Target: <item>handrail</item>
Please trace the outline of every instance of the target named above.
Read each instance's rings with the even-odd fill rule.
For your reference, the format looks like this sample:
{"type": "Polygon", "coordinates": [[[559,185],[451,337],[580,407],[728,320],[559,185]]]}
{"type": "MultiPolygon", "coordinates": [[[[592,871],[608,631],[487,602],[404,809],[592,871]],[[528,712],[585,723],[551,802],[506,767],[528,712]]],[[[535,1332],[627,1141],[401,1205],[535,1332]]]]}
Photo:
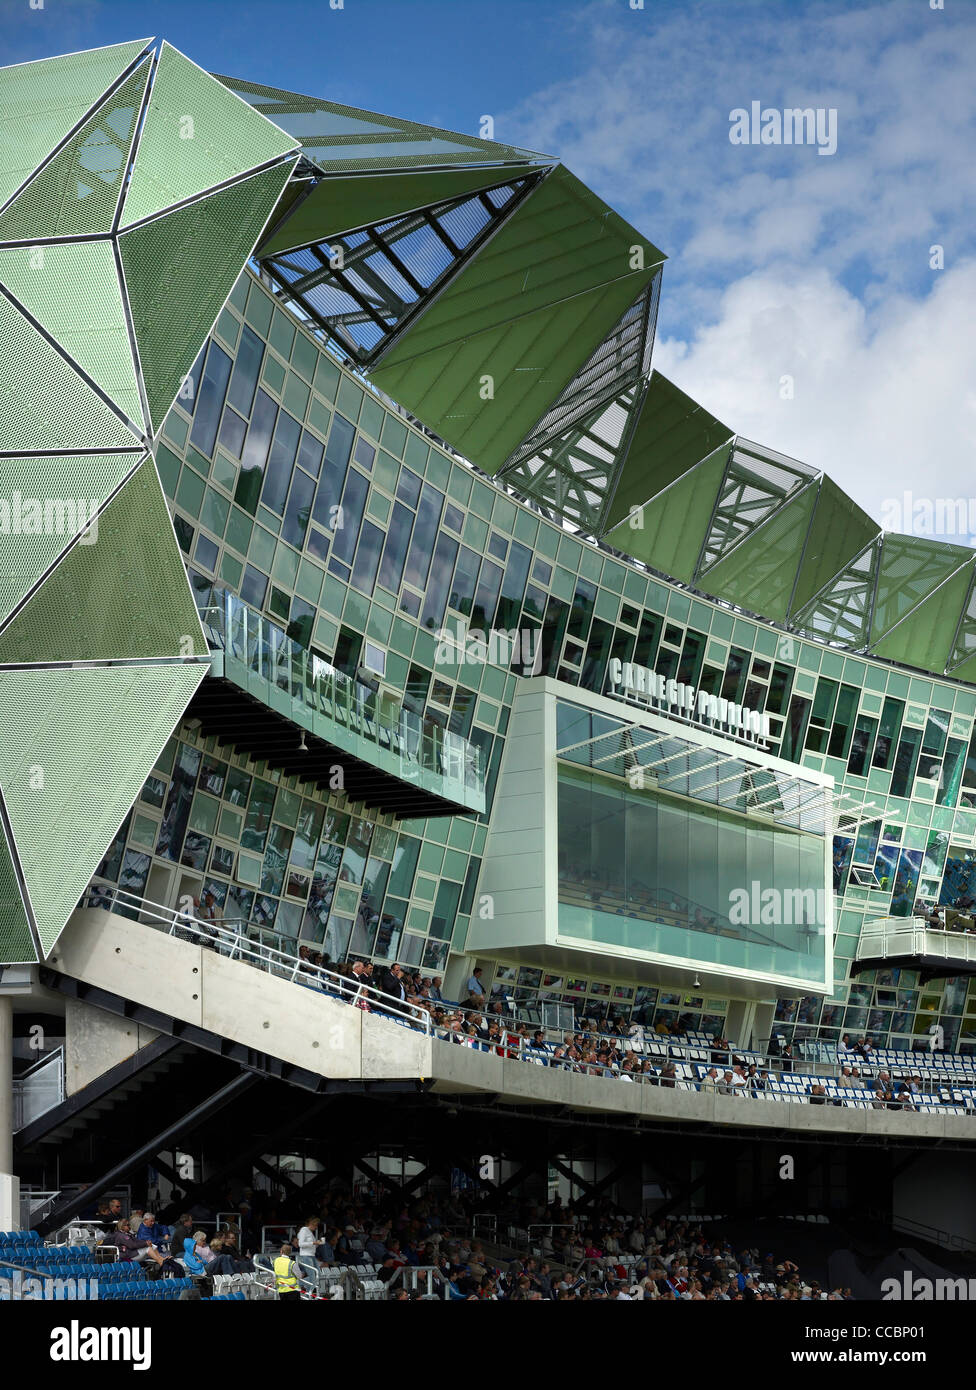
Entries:
{"type": "MultiPolygon", "coordinates": [[[[129,900],[129,906],[139,905],[141,915],[148,915],[167,925],[167,935],[187,934],[200,940],[200,944],[226,946],[230,957],[260,962],[267,971],[303,984],[306,978],[320,981],[322,987],[361,1008],[375,1004],[383,1013],[401,1017],[421,1027],[428,1035],[432,1030],[432,1022],[426,1014],[420,1018],[400,1000],[384,992],[369,982],[352,985],[347,978],[308,961],[253,941],[240,931],[230,932],[214,921],[202,921],[185,913],[154,903],[121,889],[116,889],[115,903],[120,896],[129,900]]],[[[86,901],[88,889],[83,905],[104,908],[104,903],[91,904],[86,901]]],[[[141,923],[155,928],[156,922],[141,923]]]]}
{"type": "Polygon", "coordinates": [[[880,955],[936,956],[945,959],[955,959],[976,962],[976,933],[969,931],[955,931],[920,917],[893,917],[889,916],[864,922],[859,937],[856,956],[857,960],[870,959],[880,955]]]}
{"type": "Polygon", "coordinates": [[[12,1086],[14,1106],[14,1132],[18,1131],[65,1099],[64,1084],[65,1053],[63,1045],[34,1062],[25,1072],[13,1078],[12,1086]],[[53,1071],[55,1084],[52,1088],[44,1086],[47,1071],[53,1071]],[[38,1094],[49,1103],[38,1105],[38,1094]]]}
{"type": "MultiPolygon", "coordinates": [[[[201,922],[187,914],[156,904],[121,889],[115,892],[139,907],[140,913],[165,924],[166,933],[198,940],[201,944],[219,950],[301,985],[318,981],[320,990],[360,1007],[377,1007],[382,1014],[397,1017],[434,1040],[456,1041],[480,1051],[495,1053],[507,1059],[539,1063],[552,1069],[611,1077],[618,1080],[668,1086],[669,1079],[656,1072],[644,1072],[621,1066],[617,1069],[599,1062],[565,1059],[536,1047],[532,1039],[506,1032],[496,1041],[450,1031],[423,1009],[418,1011],[369,983],[355,981],[311,962],[249,940],[240,932],[232,933],[213,922],[201,922]]],[[[705,1043],[679,1045],[663,1037],[658,1043],[666,1052],[655,1061],[682,1060],[682,1065],[711,1065],[710,1055],[714,1045],[705,1043]]],[[[766,1064],[759,1054],[729,1046],[727,1052],[757,1059],[775,1082],[777,1071],[790,1072],[766,1064]]],[[[670,1078],[671,1088],[699,1091],[698,1079],[693,1075],[670,1078]]],[[[820,1075],[819,1068],[828,1064],[802,1061],[797,1070],[811,1076],[820,1075]]],[[[954,1076],[946,1076],[958,1090],[961,1084],[976,1087],[976,1078],[968,1082],[954,1076]]],[[[749,1084],[738,1089],[739,1097],[751,1098],[749,1084]]],[[[607,1041],[626,1044],[628,1039],[607,1035],[607,1041]]],[[[868,1098],[866,1094],[842,1098],[860,1101],[868,1098]]],[[[86,895],[81,905],[89,906],[86,895]]],[[[143,925],[156,926],[152,920],[143,925]]]]}
{"type": "Polygon", "coordinates": [[[323,714],[380,747],[386,747],[416,769],[424,769],[483,793],[486,786],[480,747],[427,717],[416,715],[402,707],[385,717],[379,709],[377,691],[347,675],[287,635],[286,631],[249,606],[235,593],[218,587],[211,591],[212,602],[199,609],[211,649],[223,652],[282,689],[311,710],[323,714]]]}

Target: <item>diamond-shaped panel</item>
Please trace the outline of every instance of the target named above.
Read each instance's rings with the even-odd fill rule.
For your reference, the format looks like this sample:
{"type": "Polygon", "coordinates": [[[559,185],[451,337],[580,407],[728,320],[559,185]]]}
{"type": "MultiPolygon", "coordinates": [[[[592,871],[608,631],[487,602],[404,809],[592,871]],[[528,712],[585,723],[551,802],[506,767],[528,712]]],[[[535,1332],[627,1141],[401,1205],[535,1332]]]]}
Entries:
{"type": "Polygon", "coordinates": [[[104,502],[139,462],[139,452],[97,454],[57,454],[29,457],[0,457],[0,518],[9,524],[0,530],[0,624],[59,558],[104,502]]]}
{"type": "Polygon", "coordinates": [[[36,669],[0,672],[0,784],[44,951],[50,950],[167,740],[208,668],[203,662],[183,665],[36,669]]]}
{"type": "Polygon", "coordinates": [[[111,230],[151,67],[148,58],[93,114],[70,141],[37,174],[0,217],[0,242],[71,235],[105,233],[111,230]]]}
{"type": "Polygon", "coordinates": [[[43,247],[0,248],[0,280],[18,301],[141,432],[143,425],[142,410],[117,272],[110,240],[51,244],[43,247]]]}
{"type": "Polygon", "coordinates": [[[8,664],[207,655],[208,650],[173,534],[170,516],[153,461],[147,458],[97,520],[96,527],[65,557],[0,637],[0,665],[8,664]]]}
{"type": "Polygon", "coordinates": [[[149,41],[140,40],[0,69],[0,205],[5,204],[37,168],[71,132],[107,90],[144,51],[149,41]]]}
{"type": "Polygon", "coordinates": [[[296,148],[296,142],[244,101],[168,44],[163,43],[145,122],[123,208],[121,226],[125,227],[237,177],[296,148]]]}
{"type": "Polygon", "coordinates": [[[293,161],[287,161],[120,235],[119,244],[154,434],[158,430],[268,218],[293,168],[293,161]]]}

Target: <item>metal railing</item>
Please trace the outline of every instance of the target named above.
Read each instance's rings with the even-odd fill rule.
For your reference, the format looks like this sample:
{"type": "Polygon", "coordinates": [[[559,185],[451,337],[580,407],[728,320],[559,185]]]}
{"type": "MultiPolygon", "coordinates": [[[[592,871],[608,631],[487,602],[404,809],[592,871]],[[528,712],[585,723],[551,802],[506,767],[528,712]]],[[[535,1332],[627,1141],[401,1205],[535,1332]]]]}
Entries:
{"type": "Polygon", "coordinates": [[[942,929],[933,925],[925,918],[889,917],[864,922],[859,938],[856,958],[860,960],[896,956],[911,956],[928,957],[976,964],[976,934],[942,929]]]}
{"type": "Polygon", "coordinates": [[[65,1099],[65,1089],[64,1050],[62,1046],[36,1062],[13,1080],[13,1131],[19,1131],[65,1099]]]}
{"type": "Polygon", "coordinates": [[[913,1219],[895,1215],[891,1220],[892,1228],[897,1232],[915,1237],[945,1248],[968,1252],[976,1251],[976,1239],[944,1230],[913,1219]]]}
{"type": "Polygon", "coordinates": [[[425,770],[462,784],[483,796],[485,780],[480,747],[429,719],[399,707],[385,711],[376,691],[324,661],[230,591],[214,589],[209,603],[200,612],[211,650],[220,651],[285,692],[312,713],[323,715],[346,730],[400,757],[403,780],[417,780],[410,775],[425,770]]]}
{"type": "Polygon", "coordinates": [[[111,904],[106,904],[103,891],[95,885],[96,901],[90,901],[91,885],[80,906],[112,911],[121,908],[123,914],[134,913],[137,921],[179,939],[196,942],[235,959],[242,960],[278,977],[306,986],[317,984],[323,991],[356,1006],[399,1018],[428,1034],[432,1031],[432,1019],[422,1011],[420,1015],[403,1001],[385,993],[367,981],[356,981],[253,938],[247,932],[249,924],[238,921],[222,924],[215,921],[202,921],[186,913],[150,901],[121,889],[116,889],[111,904]]]}
{"type": "MultiPolygon", "coordinates": [[[[534,1045],[533,1039],[506,1030],[495,1038],[483,1038],[451,1031],[425,1011],[387,994],[368,981],[345,976],[250,938],[237,923],[235,931],[215,922],[202,922],[186,914],[118,889],[109,909],[113,910],[123,898],[122,910],[142,923],[183,940],[193,941],[304,987],[317,987],[325,994],[366,1010],[392,1017],[436,1040],[459,1041],[475,1050],[554,1069],[681,1090],[701,1090],[699,1079],[694,1072],[694,1066],[711,1066],[711,1047],[705,1043],[681,1045],[650,1040],[648,1045],[666,1047],[666,1055],[654,1054],[652,1065],[673,1061],[681,1065],[685,1073],[667,1077],[657,1071],[637,1069],[643,1056],[629,1048],[627,1039],[607,1035],[605,1040],[636,1057],[633,1067],[559,1057],[534,1045]],[[685,1062],[673,1054],[683,1052],[689,1057],[685,1062]]],[[[777,1081],[776,1068],[767,1065],[757,1054],[729,1047],[729,1056],[738,1054],[764,1068],[772,1081],[777,1081]]],[[[830,1073],[825,1063],[805,1061],[797,1068],[795,1059],[793,1067],[802,1074],[817,1076],[830,1073]]],[[[871,1091],[867,1087],[839,1099],[841,1103],[870,1104],[871,1091]]],[[[743,1098],[754,1098],[749,1081],[731,1093],[743,1098]]],[[[90,905],[87,893],[81,904],[105,908],[104,894],[90,905]]],[[[760,1092],[764,1099],[781,1099],[777,1092],[760,1092]]],[[[731,1061],[713,1064],[724,1069],[731,1069],[731,1061]]],[[[949,1076],[956,1090],[962,1078],[949,1076]]],[[[923,1079],[935,1085],[931,1076],[923,1079]]],[[[792,1067],[784,1076],[794,1075],[792,1067]]]]}

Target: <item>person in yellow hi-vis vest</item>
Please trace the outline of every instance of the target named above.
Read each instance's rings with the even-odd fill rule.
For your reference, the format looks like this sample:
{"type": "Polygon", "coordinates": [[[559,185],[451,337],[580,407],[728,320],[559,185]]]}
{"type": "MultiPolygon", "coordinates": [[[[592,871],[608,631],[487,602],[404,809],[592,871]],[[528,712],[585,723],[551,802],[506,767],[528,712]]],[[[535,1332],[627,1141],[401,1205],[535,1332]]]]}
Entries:
{"type": "Polygon", "coordinates": [[[281,1246],[279,1256],[275,1258],[273,1266],[276,1288],[279,1300],[284,1299],[300,1299],[301,1295],[292,1257],[292,1246],[286,1243],[281,1246]]]}

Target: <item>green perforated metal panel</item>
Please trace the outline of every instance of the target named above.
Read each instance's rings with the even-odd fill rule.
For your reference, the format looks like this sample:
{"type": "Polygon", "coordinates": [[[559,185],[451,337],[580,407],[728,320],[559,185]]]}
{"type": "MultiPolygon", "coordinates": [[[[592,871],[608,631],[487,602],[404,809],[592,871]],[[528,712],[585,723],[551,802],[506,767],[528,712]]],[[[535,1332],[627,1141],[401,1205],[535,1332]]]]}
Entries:
{"type": "Polygon", "coordinates": [[[396,366],[388,366],[389,357],[370,373],[377,384],[490,474],[497,472],[519,446],[591,354],[594,343],[602,341],[632,301],[635,287],[629,279],[579,294],[469,338],[453,342],[396,366]]]}
{"type": "Polygon", "coordinates": [[[0,217],[0,241],[110,232],[118,203],[151,65],[148,58],[97,110],[56,156],[40,171],[0,217]]]}
{"type": "Polygon", "coordinates": [[[0,457],[0,514],[10,525],[0,531],[0,624],[6,619],[13,608],[60,557],[105,499],[136,466],[141,456],[137,452],[81,455],[73,454],[9,458],[0,457]]]}
{"type": "Polygon", "coordinates": [[[972,580],[975,561],[971,559],[964,567],[939,587],[871,648],[879,656],[933,671],[941,672],[949,661],[960,610],[966,599],[972,580]]]}
{"type": "Polygon", "coordinates": [[[140,431],[143,427],[142,410],[112,246],[108,240],[57,244],[38,248],[0,248],[0,278],[17,300],[96,384],[114,401],[140,431]]]}
{"type": "Polygon", "coordinates": [[[801,463],[737,438],[716,501],[710,529],[703,546],[697,576],[702,578],[743,540],[769,519],[815,477],[815,470],[801,463]]]}
{"type": "Polygon", "coordinates": [[[4,830],[0,823],[0,963],[9,964],[34,963],[38,959],[4,830]]]}
{"type": "Polygon", "coordinates": [[[609,543],[660,571],[684,582],[690,581],[711,518],[715,497],[726,467],[729,448],[723,445],[628,519],[607,535],[609,543]]]}
{"type": "Polygon", "coordinates": [[[147,459],[98,519],[93,544],[79,544],[72,549],[0,637],[0,665],[7,664],[206,655],[208,650],[173,533],[171,521],[153,461],[147,459]]]}
{"type": "Polygon", "coordinates": [[[323,170],[336,171],[397,169],[428,166],[490,164],[537,159],[539,155],[514,147],[412,122],[234,78],[215,74],[216,78],[300,141],[310,159],[323,170]]]}
{"type": "Polygon", "coordinates": [[[838,642],[859,650],[867,646],[869,636],[877,573],[879,542],[875,539],[837,575],[804,608],[794,611],[792,621],[799,628],[823,640],[838,642]]]}
{"type": "MultiPolygon", "coordinates": [[[[958,569],[972,559],[972,551],[968,548],[926,538],[886,533],[883,537],[871,634],[872,646],[958,569]]],[[[946,650],[954,634],[950,630],[946,640],[946,650]]]]}
{"type": "Polygon", "coordinates": [[[123,211],[121,225],[126,226],[234,178],[295,148],[297,142],[167,43],[163,44],[123,211]]]}
{"type": "Polygon", "coordinates": [[[817,484],[811,483],[774,516],[758,527],[700,579],[700,586],[708,591],[761,615],[780,621],[785,620],[805,540],[818,493],[817,484]]]}
{"type": "Polygon", "coordinates": [[[0,69],[0,204],[6,203],[40,164],[65,139],[112,83],[118,79],[148,45],[146,39],[0,69]]]}
{"type": "Polygon", "coordinates": [[[119,243],[154,433],[158,430],[200,348],[230,292],[290,174],[294,161],[288,161],[121,235],[119,243]]]}
{"type": "Polygon", "coordinates": [[[493,187],[511,178],[524,178],[546,166],[521,164],[469,170],[419,171],[415,173],[323,179],[296,207],[292,214],[258,250],[263,258],[291,248],[306,246],[335,234],[386,221],[417,209],[433,206],[476,191],[493,187]]]}
{"type": "Polygon", "coordinates": [[[0,295],[0,338],[5,356],[17,364],[15,370],[0,374],[0,452],[89,448],[114,449],[137,443],[136,436],[65,361],[5,296],[0,295]]]}
{"type": "Polygon", "coordinates": [[[961,602],[954,638],[947,661],[947,669],[955,675],[955,668],[976,654],[976,578],[961,602]]]}
{"type": "Polygon", "coordinates": [[[800,570],[792,605],[794,613],[807,604],[814,594],[844,569],[845,565],[861,552],[871,537],[879,533],[879,527],[828,477],[824,477],[800,570]]]}
{"type": "Polygon", "coordinates": [[[0,676],[4,696],[0,705],[0,785],[6,802],[13,836],[34,909],[43,950],[49,952],[151,768],[207,669],[206,663],[144,667],[106,667],[7,671],[0,676]]]}
{"type": "Polygon", "coordinates": [[[532,314],[599,287],[624,286],[624,293],[616,298],[616,310],[609,322],[601,319],[599,331],[583,324],[578,331],[586,349],[578,357],[581,365],[650,280],[665,256],[563,167],[558,167],[537,185],[512,216],[384,358],[383,369],[397,366],[446,343],[467,339],[502,323],[526,351],[527,364],[543,370],[545,363],[532,314]],[[643,267],[634,269],[638,249],[643,267]]]}
{"type": "Polygon", "coordinates": [[[731,439],[733,431],[655,370],[652,376],[609,512],[606,525],[608,530],[627,517],[632,507],[640,507],[685,473],[697,462],[709,456],[718,445],[731,439]]]}

